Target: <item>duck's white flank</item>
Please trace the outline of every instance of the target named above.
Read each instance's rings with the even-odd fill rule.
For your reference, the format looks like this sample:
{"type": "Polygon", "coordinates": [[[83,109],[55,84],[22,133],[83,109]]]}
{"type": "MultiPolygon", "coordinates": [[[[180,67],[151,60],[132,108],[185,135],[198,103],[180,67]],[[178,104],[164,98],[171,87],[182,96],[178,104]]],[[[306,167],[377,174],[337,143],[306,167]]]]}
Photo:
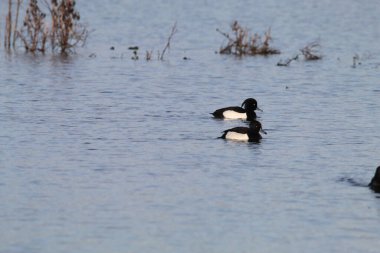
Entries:
{"type": "Polygon", "coordinates": [[[243,120],[247,119],[247,117],[246,113],[240,113],[230,110],[228,110],[224,112],[223,113],[224,118],[229,119],[245,119],[243,120]]]}
{"type": "Polygon", "coordinates": [[[249,139],[248,135],[247,134],[243,134],[230,131],[228,132],[227,133],[225,137],[226,139],[242,141],[248,141],[249,139]]]}

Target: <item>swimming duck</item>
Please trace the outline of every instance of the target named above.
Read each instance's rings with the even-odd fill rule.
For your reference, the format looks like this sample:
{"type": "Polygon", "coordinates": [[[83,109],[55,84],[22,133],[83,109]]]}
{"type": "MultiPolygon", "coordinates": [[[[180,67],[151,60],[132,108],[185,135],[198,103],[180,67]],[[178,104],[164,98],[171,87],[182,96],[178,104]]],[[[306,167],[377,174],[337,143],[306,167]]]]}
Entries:
{"type": "Polygon", "coordinates": [[[256,115],[255,111],[256,109],[260,111],[262,111],[257,105],[257,101],[253,98],[248,98],[242,103],[241,107],[235,106],[227,107],[219,109],[218,109],[212,113],[211,113],[215,118],[226,119],[241,119],[251,121],[256,119],[256,115]]]}
{"type": "Polygon", "coordinates": [[[378,167],[377,168],[375,174],[368,186],[374,191],[380,193],[380,166],[378,167]]]}
{"type": "Polygon", "coordinates": [[[233,140],[241,141],[258,142],[262,137],[259,132],[261,132],[265,134],[267,134],[262,128],[261,122],[254,120],[250,122],[249,128],[247,127],[237,127],[233,128],[223,131],[223,135],[218,138],[233,140]]]}

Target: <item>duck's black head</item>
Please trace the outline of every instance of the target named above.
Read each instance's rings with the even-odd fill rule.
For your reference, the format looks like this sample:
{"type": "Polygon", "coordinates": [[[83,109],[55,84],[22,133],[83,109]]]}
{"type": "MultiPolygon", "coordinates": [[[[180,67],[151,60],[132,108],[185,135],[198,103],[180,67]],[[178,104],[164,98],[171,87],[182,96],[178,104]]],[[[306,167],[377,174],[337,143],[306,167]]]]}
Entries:
{"type": "Polygon", "coordinates": [[[380,192],[380,166],[378,167],[377,168],[375,174],[371,181],[369,185],[375,192],[380,192]]]}
{"type": "Polygon", "coordinates": [[[256,120],[252,120],[254,121],[251,121],[249,127],[250,125],[250,130],[251,128],[254,132],[258,133],[261,132],[265,134],[267,134],[262,128],[262,126],[260,122],[256,120]]]}
{"type": "Polygon", "coordinates": [[[249,98],[247,99],[242,103],[241,107],[242,107],[247,111],[252,110],[256,110],[256,109],[260,111],[262,111],[257,105],[257,101],[253,98],[249,98]]]}

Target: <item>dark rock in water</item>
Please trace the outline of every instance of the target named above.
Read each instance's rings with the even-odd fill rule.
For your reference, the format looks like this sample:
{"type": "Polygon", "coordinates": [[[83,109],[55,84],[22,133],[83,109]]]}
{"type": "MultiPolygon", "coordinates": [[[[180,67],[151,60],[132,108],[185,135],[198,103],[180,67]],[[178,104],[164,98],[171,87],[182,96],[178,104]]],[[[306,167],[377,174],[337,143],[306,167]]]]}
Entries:
{"type": "Polygon", "coordinates": [[[374,191],[378,193],[380,193],[380,166],[378,167],[377,168],[375,174],[368,186],[374,191]]]}
{"type": "Polygon", "coordinates": [[[112,46],[111,45],[110,50],[115,50],[115,48],[116,47],[112,46]]]}

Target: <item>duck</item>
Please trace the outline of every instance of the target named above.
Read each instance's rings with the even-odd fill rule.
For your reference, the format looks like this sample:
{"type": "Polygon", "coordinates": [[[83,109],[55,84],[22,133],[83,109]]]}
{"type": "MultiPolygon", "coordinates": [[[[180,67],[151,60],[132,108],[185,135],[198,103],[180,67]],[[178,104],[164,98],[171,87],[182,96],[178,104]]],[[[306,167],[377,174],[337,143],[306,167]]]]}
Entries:
{"type": "Polygon", "coordinates": [[[220,138],[224,139],[240,141],[256,142],[261,141],[262,137],[259,132],[266,134],[268,134],[262,128],[262,126],[260,122],[256,120],[254,120],[250,122],[249,127],[237,127],[225,130],[220,138]]]}
{"type": "Polygon", "coordinates": [[[380,166],[378,167],[377,168],[375,174],[368,186],[374,191],[378,193],[380,193],[380,166]]]}
{"type": "Polygon", "coordinates": [[[237,106],[232,106],[218,109],[211,113],[215,118],[224,119],[241,119],[249,121],[255,120],[257,116],[256,115],[255,110],[262,111],[257,105],[257,101],[253,98],[248,98],[242,103],[241,107],[237,106]]]}

